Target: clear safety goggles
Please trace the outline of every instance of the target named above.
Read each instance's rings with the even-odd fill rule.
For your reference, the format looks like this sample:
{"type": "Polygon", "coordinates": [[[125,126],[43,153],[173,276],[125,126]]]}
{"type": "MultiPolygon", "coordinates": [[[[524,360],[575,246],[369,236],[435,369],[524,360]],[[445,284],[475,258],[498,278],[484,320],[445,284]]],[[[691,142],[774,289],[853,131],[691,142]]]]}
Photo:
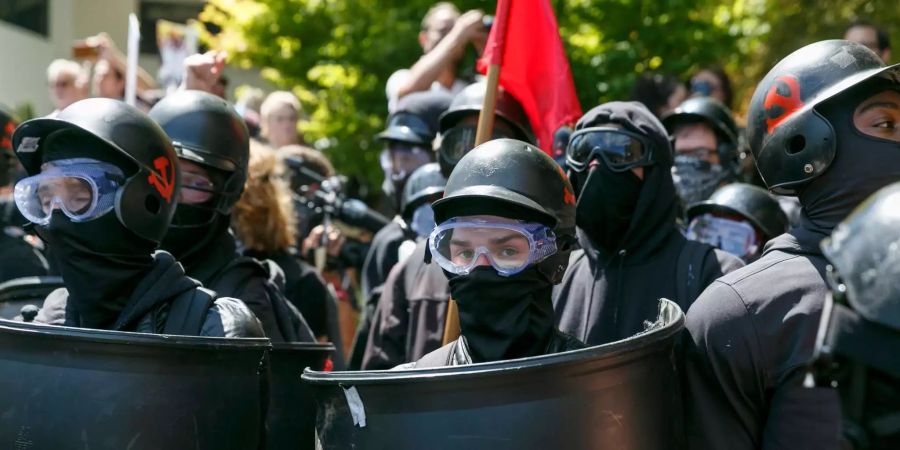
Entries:
{"type": "Polygon", "coordinates": [[[416,208],[413,213],[412,218],[409,224],[411,230],[416,233],[416,235],[422,238],[427,238],[434,229],[436,225],[435,222],[434,211],[430,203],[425,203],[416,208]]]}
{"type": "Polygon", "coordinates": [[[650,164],[652,155],[644,137],[626,130],[604,127],[592,127],[577,131],[572,136],[566,150],[566,161],[569,167],[578,173],[585,170],[595,155],[600,157],[608,168],[614,172],[623,172],[633,168],[650,164]]]}
{"type": "Polygon", "coordinates": [[[696,217],[690,222],[686,234],[688,239],[705,243],[742,258],[755,254],[758,249],[758,244],[755,230],[751,224],[746,221],[717,217],[710,214],[704,214],[696,217]]]}
{"type": "Polygon", "coordinates": [[[501,222],[476,218],[453,218],[435,227],[429,238],[429,249],[434,260],[446,271],[459,275],[469,274],[476,266],[490,264],[501,276],[512,276],[524,270],[530,265],[538,263],[557,252],[556,236],[550,228],[541,224],[519,221],[501,222]]]}
{"type": "Polygon", "coordinates": [[[49,224],[53,209],[59,209],[74,222],[84,222],[103,215],[114,208],[117,189],[125,183],[125,177],[121,169],[110,164],[87,158],[74,158],[48,162],[41,166],[41,173],[23,179],[16,183],[14,190],[14,199],[18,208],[26,219],[35,224],[44,225],[49,224]]]}
{"type": "Polygon", "coordinates": [[[408,175],[423,165],[431,162],[432,158],[432,150],[423,146],[407,144],[395,141],[389,141],[380,155],[380,163],[386,177],[396,181],[405,180],[408,175]]]}

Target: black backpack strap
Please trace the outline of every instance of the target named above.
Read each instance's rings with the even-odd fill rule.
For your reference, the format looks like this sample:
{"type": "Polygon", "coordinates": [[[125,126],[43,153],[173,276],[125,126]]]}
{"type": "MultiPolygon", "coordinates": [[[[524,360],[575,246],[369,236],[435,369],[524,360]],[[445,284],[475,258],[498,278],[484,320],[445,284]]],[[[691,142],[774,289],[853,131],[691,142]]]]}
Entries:
{"type": "Polygon", "coordinates": [[[216,299],[216,293],[203,288],[197,288],[182,293],[171,302],[163,333],[173,335],[186,335],[199,336],[201,331],[209,310],[213,305],[216,299]]]}

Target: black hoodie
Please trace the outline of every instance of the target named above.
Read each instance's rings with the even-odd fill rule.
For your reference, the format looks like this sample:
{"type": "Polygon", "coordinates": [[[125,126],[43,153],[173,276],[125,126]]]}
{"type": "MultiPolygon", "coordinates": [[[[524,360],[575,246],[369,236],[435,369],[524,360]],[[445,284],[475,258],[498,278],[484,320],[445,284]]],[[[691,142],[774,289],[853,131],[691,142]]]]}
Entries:
{"type": "MultiPolygon", "coordinates": [[[[670,171],[671,154],[661,154],[655,165],[645,167],[642,186],[630,224],[616,252],[611,254],[600,249],[579,229],[578,234],[582,250],[573,252],[568,269],[561,284],[553,292],[558,328],[589,345],[597,345],[625,338],[643,330],[645,321],[652,322],[656,316],[659,298],[666,298],[676,302],[685,311],[705,287],[718,277],[744,265],[738,258],[707,245],[686,240],[676,225],[676,195],[670,171]]],[[[592,110],[579,121],[579,128],[614,122],[628,130],[649,136],[655,147],[670,148],[662,125],[634,113],[632,104],[616,102],[592,110]]]]}
{"type": "MultiPolygon", "coordinates": [[[[201,287],[198,282],[186,276],[182,267],[170,254],[161,251],[154,254],[152,269],[138,281],[113,326],[112,330],[162,334],[169,317],[171,303],[181,296],[190,295],[201,287]]],[[[199,336],[228,337],[264,337],[260,323],[250,310],[242,302],[232,298],[222,297],[216,299],[207,313],[199,336]]],[[[64,325],[68,292],[64,287],[52,292],[45,301],[35,321],[55,325],[64,325]]]]}

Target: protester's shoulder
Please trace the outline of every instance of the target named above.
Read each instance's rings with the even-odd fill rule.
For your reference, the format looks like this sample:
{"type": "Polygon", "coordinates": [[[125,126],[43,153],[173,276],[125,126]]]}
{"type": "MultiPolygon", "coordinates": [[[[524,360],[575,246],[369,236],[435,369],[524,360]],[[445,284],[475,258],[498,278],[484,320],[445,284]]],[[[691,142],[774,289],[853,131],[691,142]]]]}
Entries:
{"type": "Polygon", "coordinates": [[[219,297],[213,303],[207,313],[201,332],[201,336],[210,336],[236,338],[247,337],[265,337],[261,323],[249,308],[240,300],[229,297],[219,297]]]}
{"type": "Polygon", "coordinates": [[[715,257],[715,261],[723,274],[727,274],[732,272],[745,266],[744,261],[732,254],[716,248],[713,248],[713,254],[715,257]]]}

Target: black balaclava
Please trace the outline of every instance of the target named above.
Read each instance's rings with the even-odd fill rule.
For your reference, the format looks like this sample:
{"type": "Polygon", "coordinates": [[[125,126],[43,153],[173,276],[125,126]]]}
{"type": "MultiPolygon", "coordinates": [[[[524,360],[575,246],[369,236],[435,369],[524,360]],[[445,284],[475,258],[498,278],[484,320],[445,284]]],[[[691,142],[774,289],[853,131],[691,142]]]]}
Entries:
{"type": "MultiPolygon", "coordinates": [[[[162,241],[161,248],[171,253],[185,268],[188,275],[208,284],[212,275],[235,257],[236,245],[233,236],[229,233],[230,215],[223,215],[216,210],[215,204],[220,201],[222,194],[215,194],[205,203],[196,205],[181,203],[177,206],[171,225],[162,241]]],[[[214,186],[224,186],[228,175],[211,167],[204,166],[214,186]]]]}
{"type": "MultiPolygon", "coordinates": [[[[118,219],[114,209],[99,217],[85,222],[73,222],[60,210],[53,211],[50,222],[47,226],[35,226],[36,233],[46,242],[55,267],[59,272],[68,291],[68,299],[66,309],[66,325],[99,329],[111,329],[128,301],[136,283],[152,269],[156,243],[140,237],[124,226],[118,219]]],[[[80,157],[89,157],[116,165],[128,176],[134,173],[135,168],[104,148],[102,144],[85,137],[59,132],[48,137],[43,162],[80,157]]]]}
{"type": "Polygon", "coordinates": [[[854,110],[864,101],[874,95],[887,90],[900,91],[900,86],[885,79],[879,78],[854,87],[827,101],[817,109],[833,127],[836,143],[835,157],[828,169],[798,192],[802,208],[802,220],[804,227],[823,234],[829,234],[839,222],[846,218],[853,209],[882,187],[900,180],[900,143],[867,135],[856,128],[853,123],[854,110]]]}
{"type": "Polygon", "coordinates": [[[533,266],[510,277],[500,276],[492,266],[474,268],[468,275],[460,276],[445,272],[449,280],[451,297],[457,302],[461,333],[465,338],[473,362],[487,362],[541,355],[546,352],[554,329],[554,316],[552,302],[552,283],[533,266]]]}
{"type": "MultiPolygon", "coordinates": [[[[643,181],[630,170],[618,173],[611,171],[600,158],[583,172],[570,171],[570,178],[578,195],[576,207],[576,225],[597,249],[609,255],[624,246],[626,237],[637,221],[648,215],[655,216],[645,221],[647,227],[657,226],[658,219],[670,215],[674,218],[674,189],[668,172],[672,162],[671,148],[664,127],[643,105],[635,102],[611,102],[592,109],[576,124],[576,131],[591,127],[616,124],[623,129],[646,136],[653,149],[654,161],[653,166],[645,166],[643,181]],[[643,201],[639,201],[647,185],[659,198],[643,201]],[[658,180],[662,168],[669,180],[658,180]]],[[[641,230],[648,233],[654,230],[641,230]]]]}

